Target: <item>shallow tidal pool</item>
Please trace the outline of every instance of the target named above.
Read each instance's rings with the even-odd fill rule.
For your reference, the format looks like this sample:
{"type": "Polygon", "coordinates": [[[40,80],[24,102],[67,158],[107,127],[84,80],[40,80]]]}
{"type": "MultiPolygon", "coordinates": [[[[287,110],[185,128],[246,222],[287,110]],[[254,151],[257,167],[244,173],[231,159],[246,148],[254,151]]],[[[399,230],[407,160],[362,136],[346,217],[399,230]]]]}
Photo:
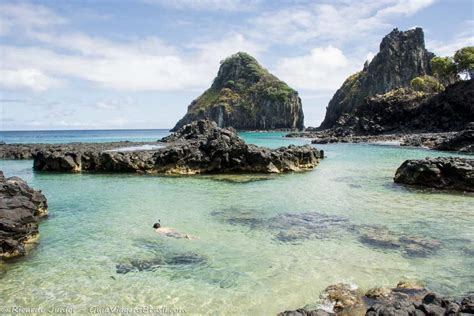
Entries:
{"type": "MultiPolygon", "coordinates": [[[[392,182],[395,170],[405,159],[443,156],[447,153],[389,146],[354,144],[321,145],[327,156],[316,169],[308,172],[266,176],[208,176],[168,177],[110,174],[71,174],[37,173],[31,169],[32,161],[0,161],[0,168],[8,176],[21,176],[34,187],[42,190],[48,199],[50,216],[40,224],[41,242],[27,257],[0,265],[0,305],[32,307],[72,306],[77,313],[94,312],[90,309],[105,306],[135,307],[139,306],[162,307],[184,311],[188,314],[251,315],[273,315],[281,311],[317,304],[320,292],[329,285],[341,282],[354,284],[363,289],[379,286],[393,286],[401,279],[419,280],[435,291],[451,296],[474,291],[474,200],[472,195],[435,192],[431,190],[400,186],[392,182]],[[398,238],[409,236],[433,241],[436,246],[420,252],[411,252],[403,247],[386,247],[368,242],[361,235],[367,229],[388,233],[398,238]],[[152,226],[160,218],[162,225],[198,237],[193,240],[166,238],[155,233],[152,226]]],[[[302,144],[304,140],[283,140],[281,134],[243,133],[247,141],[272,147],[293,143],[302,144]]]]}

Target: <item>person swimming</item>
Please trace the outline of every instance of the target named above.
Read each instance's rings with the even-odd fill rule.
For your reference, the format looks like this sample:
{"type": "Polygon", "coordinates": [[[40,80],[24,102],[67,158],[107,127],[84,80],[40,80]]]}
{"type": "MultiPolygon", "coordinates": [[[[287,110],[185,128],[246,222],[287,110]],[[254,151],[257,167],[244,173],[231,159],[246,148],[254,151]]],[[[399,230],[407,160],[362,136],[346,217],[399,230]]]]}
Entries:
{"type": "Polygon", "coordinates": [[[155,230],[155,232],[159,233],[159,234],[167,237],[178,238],[192,239],[196,239],[196,237],[191,235],[185,234],[179,233],[181,232],[176,231],[176,229],[169,227],[162,227],[160,221],[160,219],[158,222],[153,225],[153,227],[155,230]]]}

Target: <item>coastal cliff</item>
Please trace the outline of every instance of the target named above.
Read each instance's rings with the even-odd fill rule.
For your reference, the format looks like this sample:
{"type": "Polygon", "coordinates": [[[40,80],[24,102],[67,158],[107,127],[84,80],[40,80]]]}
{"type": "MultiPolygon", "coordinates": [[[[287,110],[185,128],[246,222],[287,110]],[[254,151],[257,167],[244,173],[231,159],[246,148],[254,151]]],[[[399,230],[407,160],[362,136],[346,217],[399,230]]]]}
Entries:
{"type": "Polygon", "coordinates": [[[337,126],[339,119],[345,114],[353,114],[363,102],[365,98],[379,94],[384,94],[394,89],[401,88],[410,87],[410,81],[416,77],[431,74],[430,61],[435,55],[426,50],[424,40],[424,34],[422,28],[416,28],[408,31],[400,31],[396,29],[384,37],[380,45],[380,50],[370,63],[366,62],[362,71],[358,72],[347,78],[340,89],[338,89],[329,103],[325,118],[319,129],[326,129],[337,126]]]}
{"type": "Polygon", "coordinates": [[[246,53],[239,52],[222,61],[217,76],[214,80],[212,86],[190,104],[185,115],[175,126],[171,131],[176,131],[183,126],[199,119],[209,119],[215,121],[219,127],[231,127],[242,130],[300,129],[304,129],[302,104],[297,92],[269,72],[258,63],[256,59],[246,53]]]}

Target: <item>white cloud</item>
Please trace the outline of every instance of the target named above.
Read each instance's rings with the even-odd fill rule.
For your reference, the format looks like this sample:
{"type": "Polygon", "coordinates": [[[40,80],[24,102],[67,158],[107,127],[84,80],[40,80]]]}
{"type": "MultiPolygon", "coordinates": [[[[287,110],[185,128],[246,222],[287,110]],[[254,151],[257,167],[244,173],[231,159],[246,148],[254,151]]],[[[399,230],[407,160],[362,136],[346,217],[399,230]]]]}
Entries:
{"type": "Polygon", "coordinates": [[[251,28],[257,30],[252,33],[259,39],[270,39],[276,42],[288,44],[302,42],[317,38],[325,40],[338,41],[344,41],[365,38],[377,29],[390,27],[390,20],[394,17],[411,15],[432,4],[435,0],[363,0],[361,1],[335,1],[330,4],[324,3],[316,3],[311,5],[288,8],[263,13],[251,22],[251,28]]]}
{"type": "Polygon", "coordinates": [[[330,46],[313,48],[309,54],[291,58],[285,58],[281,60],[277,66],[276,73],[279,77],[284,79],[291,86],[301,89],[314,90],[335,90],[341,85],[345,78],[357,70],[355,67],[360,67],[360,64],[355,63],[347,58],[340,49],[330,46]]]}
{"type": "Polygon", "coordinates": [[[4,35],[13,32],[17,33],[29,29],[40,29],[62,24],[66,23],[66,19],[56,14],[46,7],[39,5],[34,5],[26,3],[19,3],[15,4],[0,4],[0,35],[4,35]]]}
{"type": "Polygon", "coordinates": [[[0,47],[2,51],[2,62],[12,68],[26,67],[33,68],[58,76],[77,78],[97,84],[104,88],[129,91],[164,91],[202,88],[209,84],[216,73],[220,60],[233,53],[240,50],[258,54],[263,49],[257,44],[248,40],[241,34],[228,35],[223,40],[212,42],[197,42],[188,46],[193,52],[186,55],[178,53],[176,49],[165,44],[157,38],[149,38],[121,43],[77,33],[73,34],[58,34],[42,32],[30,32],[29,36],[48,45],[49,48],[4,46],[0,47]]]}
{"type": "Polygon", "coordinates": [[[462,23],[462,27],[463,31],[458,34],[454,37],[448,41],[442,42],[443,41],[433,40],[427,39],[427,48],[434,53],[439,56],[453,56],[456,51],[461,48],[468,46],[474,46],[474,20],[467,20],[462,23]]]}
{"type": "Polygon", "coordinates": [[[48,89],[58,87],[64,83],[62,81],[56,78],[45,75],[44,73],[37,69],[28,68],[26,69],[0,69],[0,86],[10,89],[21,89],[25,88],[30,89],[34,91],[44,91],[48,89]]]}
{"type": "Polygon", "coordinates": [[[109,110],[115,110],[123,107],[127,107],[135,105],[135,101],[130,97],[126,97],[128,98],[118,99],[106,99],[99,101],[95,104],[95,107],[102,109],[109,110]]]}
{"type": "Polygon", "coordinates": [[[257,8],[261,1],[259,0],[170,0],[142,0],[142,2],[150,4],[156,4],[176,9],[183,10],[194,10],[211,11],[215,10],[220,11],[247,11],[252,10],[257,8]]]}

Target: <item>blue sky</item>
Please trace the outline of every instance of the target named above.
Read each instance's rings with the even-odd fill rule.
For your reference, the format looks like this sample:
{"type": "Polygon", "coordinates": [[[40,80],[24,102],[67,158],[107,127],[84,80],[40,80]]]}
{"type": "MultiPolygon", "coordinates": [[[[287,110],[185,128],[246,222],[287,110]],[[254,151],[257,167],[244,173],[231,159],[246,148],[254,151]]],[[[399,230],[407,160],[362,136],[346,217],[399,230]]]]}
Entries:
{"type": "Polygon", "coordinates": [[[306,126],[317,126],[322,121],[328,101],[347,76],[361,69],[364,62],[376,53],[381,39],[395,27],[404,30],[419,26],[424,28],[427,48],[438,55],[451,55],[458,48],[474,44],[474,0],[336,0],[332,1],[194,0],[152,0],[130,1],[108,0],[97,1],[89,0],[13,2],[2,0],[0,4],[0,130],[160,128],[170,128],[184,114],[189,103],[210,85],[217,72],[220,60],[238,51],[245,51],[255,56],[261,64],[298,91],[302,99],[306,126]]]}

